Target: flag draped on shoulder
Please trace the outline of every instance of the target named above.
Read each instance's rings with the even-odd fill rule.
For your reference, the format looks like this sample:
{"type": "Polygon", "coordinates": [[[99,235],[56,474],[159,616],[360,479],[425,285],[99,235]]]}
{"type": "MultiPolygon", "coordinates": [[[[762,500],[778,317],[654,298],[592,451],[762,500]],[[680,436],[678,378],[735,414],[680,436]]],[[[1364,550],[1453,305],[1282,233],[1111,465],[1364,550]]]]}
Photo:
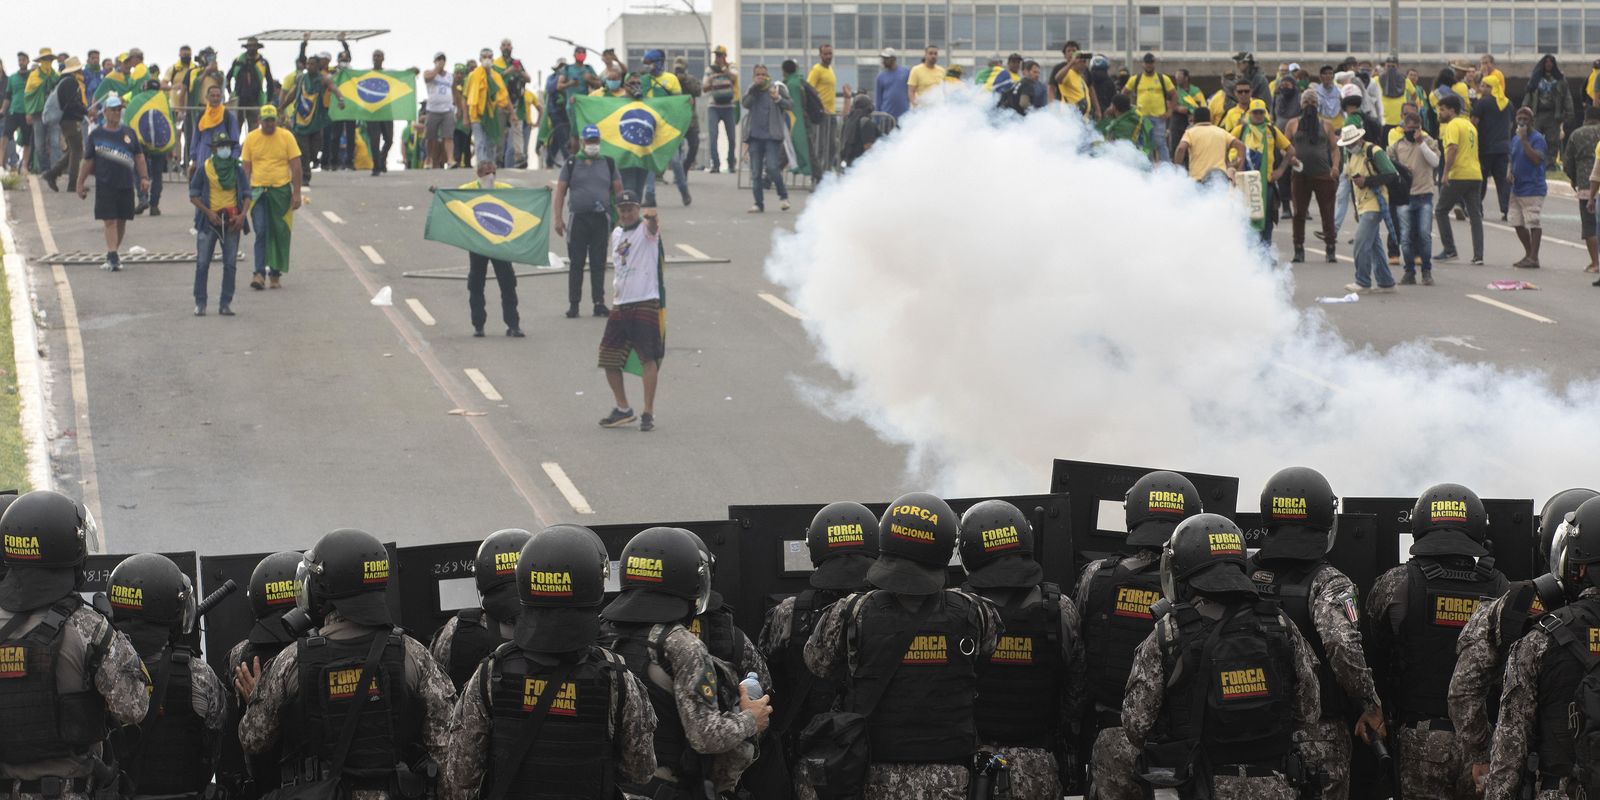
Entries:
{"type": "Polygon", "coordinates": [[[643,100],[620,97],[579,96],[575,98],[573,129],[578,130],[592,124],[600,129],[602,153],[614,159],[619,167],[640,167],[659,171],[667,169],[681,139],[693,120],[692,99],[684,94],[643,100]]]}
{"type": "Polygon", "coordinates": [[[547,188],[533,189],[441,189],[435,192],[426,222],[424,238],[490,257],[533,266],[549,266],[549,226],[546,222],[550,214],[551,190],[547,188]]]}
{"type": "Polygon", "coordinates": [[[346,68],[337,75],[337,91],[347,101],[342,109],[336,105],[330,109],[331,120],[339,121],[368,121],[415,120],[417,107],[413,73],[406,71],[355,70],[346,68]]]}
{"type": "Polygon", "coordinates": [[[166,154],[173,150],[177,142],[176,130],[172,117],[170,104],[166,93],[160,90],[145,90],[132,95],[127,104],[126,118],[141,145],[150,154],[166,154]]]}

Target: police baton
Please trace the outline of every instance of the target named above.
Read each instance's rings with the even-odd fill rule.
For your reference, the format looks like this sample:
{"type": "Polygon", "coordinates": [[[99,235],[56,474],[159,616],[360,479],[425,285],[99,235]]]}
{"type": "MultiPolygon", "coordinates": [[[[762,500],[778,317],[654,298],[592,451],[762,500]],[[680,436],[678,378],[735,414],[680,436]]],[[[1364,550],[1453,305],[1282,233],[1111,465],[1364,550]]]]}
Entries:
{"type": "Polygon", "coordinates": [[[211,611],[223,600],[238,589],[237,583],[232,579],[227,579],[223,585],[200,600],[196,606],[196,617],[202,617],[211,611]]]}

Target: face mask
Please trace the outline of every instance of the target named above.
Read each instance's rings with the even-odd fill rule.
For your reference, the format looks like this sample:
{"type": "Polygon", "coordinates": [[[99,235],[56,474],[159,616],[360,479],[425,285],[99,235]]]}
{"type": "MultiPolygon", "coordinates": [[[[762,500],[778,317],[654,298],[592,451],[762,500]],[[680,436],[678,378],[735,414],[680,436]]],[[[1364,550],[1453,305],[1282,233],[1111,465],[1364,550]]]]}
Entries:
{"type": "Polygon", "coordinates": [[[185,64],[189,64],[191,61],[191,56],[181,56],[181,63],[185,64]]]}
{"type": "Polygon", "coordinates": [[[605,86],[608,91],[614,91],[621,87],[621,81],[614,79],[606,79],[604,82],[605,86]]]}
{"type": "Polygon", "coordinates": [[[494,188],[495,182],[495,176],[492,174],[478,178],[480,188],[486,189],[490,189],[494,188]]]}
{"type": "Polygon", "coordinates": [[[492,64],[492,59],[488,58],[484,58],[480,60],[481,65],[485,68],[489,68],[492,64]]]}
{"type": "Polygon", "coordinates": [[[225,147],[218,147],[215,151],[216,156],[224,160],[231,159],[233,152],[231,147],[225,147]]]}
{"type": "Polygon", "coordinates": [[[1416,141],[1417,135],[1417,130],[1407,130],[1403,133],[1407,141],[1416,141]]]}
{"type": "Polygon", "coordinates": [[[601,148],[599,144],[585,144],[583,147],[583,152],[586,157],[593,159],[599,156],[601,148]]]}

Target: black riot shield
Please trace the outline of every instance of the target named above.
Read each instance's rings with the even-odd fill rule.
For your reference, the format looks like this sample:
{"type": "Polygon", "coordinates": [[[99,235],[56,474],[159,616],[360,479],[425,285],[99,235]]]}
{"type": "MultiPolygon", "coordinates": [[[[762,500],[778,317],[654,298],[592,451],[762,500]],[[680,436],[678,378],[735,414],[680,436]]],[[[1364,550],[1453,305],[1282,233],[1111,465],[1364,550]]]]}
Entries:
{"type": "MultiPolygon", "coordinates": [[[[1388,566],[1381,566],[1381,554],[1396,552],[1392,531],[1387,538],[1379,534],[1376,516],[1369,514],[1342,513],[1337,516],[1334,547],[1328,556],[1328,562],[1352,580],[1364,595],[1388,566]]],[[[1234,519],[1244,532],[1247,549],[1258,549],[1264,541],[1265,531],[1261,526],[1259,512],[1239,512],[1234,519]]]]}
{"type": "Polygon", "coordinates": [[[200,571],[205,593],[209,594],[231,579],[239,587],[237,592],[210,612],[204,621],[205,658],[228,687],[232,685],[232,679],[227,673],[227,655],[234,645],[245,639],[254,623],[254,615],[247,595],[250,576],[259,562],[269,553],[200,557],[200,571]]]}
{"type": "Polygon", "coordinates": [[[429,642],[437,630],[459,610],[480,606],[474,575],[474,563],[481,541],[474,540],[404,547],[398,550],[399,574],[402,587],[399,598],[399,620],[412,636],[425,643],[429,642]]]}
{"type": "MultiPolygon", "coordinates": [[[[1160,468],[1154,468],[1057,459],[1054,463],[1051,485],[1052,492],[1065,493],[1072,498],[1071,530],[1075,550],[1072,570],[1075,574],[1090,562],[1116,552],[1126,552],[1123,502],[1127,492],[1139,478],[1160,468]]],[[[1236,515],[1239,482],[1237,478],[1174,470],[1188,478],[1200,492],[1204,510],[1234,519],[1236,515]]],[[[1062,581],[1063,588],[1073,581],[1062,581]]]]}
{"type": "MultiPolygon", "coordinates": [[[[84,567],[85,581],[80,591],[85,600],[93,601],[94,595],[104,592],[113,569],[132,554],[92,554],[87,556],[84,567]]],[[[174,562],[196,587],[200,587],[201,583],[198,578],[196,553],[192,551],[161,554],[174,562]]],[[[195,632],[188,638],[188,646],[199,649],[202,644],[198,625],[195,632]]],[[[203,591],[196,599],[204,595],[203,591]]]]}
{"type": "MultiPolygon", "coordinates": [[[[1496,568],[1503,572],[1509,580],[1527,580],[1544,571],[1544,565],[1535,566],[1536,519],[1532,499],[1483,499],[1489,519],[1489,533],[1496,568]]],[[[1380,553],[1380,567],[1384,570],[1405,562],[1409,556],[1402,551],[1400,535],[1409,535],[1411,526],[1410,516],[1416,498],[1392,498],[1343,498],[1340,505],[1348,513],[1370,513],[1376,517],[1380,539],[1395,541],[1395,551],[1380,553]]]]}
{"type": "Polygon", "coordinates": [[[710,520],[712,521],[631,523],[588,526],[600,536],[612,560],[611,571],[607,584],[607,600],[611,600],[620,589],[621,568],[619,561],[622,549],[635,534],[652,527],[672,527],[686,529],[700,536],[706,543],[716,561],[713,589],[722,595],[725,603],[734,607],[736,624],[753,639],[759,631],[764,609],[750,603],[741,587],[745,580],[737,525],[732,520],[710,520]],[[753,612],[753,627],[750,621],[753,612]]]}

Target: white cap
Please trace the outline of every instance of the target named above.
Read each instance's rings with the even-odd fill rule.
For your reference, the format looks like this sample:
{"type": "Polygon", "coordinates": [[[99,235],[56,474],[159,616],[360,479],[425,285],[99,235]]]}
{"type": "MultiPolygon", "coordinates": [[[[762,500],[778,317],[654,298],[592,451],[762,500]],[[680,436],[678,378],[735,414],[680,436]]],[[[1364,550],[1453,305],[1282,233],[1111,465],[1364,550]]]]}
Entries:
{"type": "Polygon", "coordinates": [[[1301,68],[1298,63],[1290,63],[1288,66],[1288,70],[1291,72],[1299,71],[1301,68]]]}
{"type": "Polygon", "coordinates": [[[897,58],[897,53],[894,48],[885,48],[880,54],[880,59],[897,58]]]}

